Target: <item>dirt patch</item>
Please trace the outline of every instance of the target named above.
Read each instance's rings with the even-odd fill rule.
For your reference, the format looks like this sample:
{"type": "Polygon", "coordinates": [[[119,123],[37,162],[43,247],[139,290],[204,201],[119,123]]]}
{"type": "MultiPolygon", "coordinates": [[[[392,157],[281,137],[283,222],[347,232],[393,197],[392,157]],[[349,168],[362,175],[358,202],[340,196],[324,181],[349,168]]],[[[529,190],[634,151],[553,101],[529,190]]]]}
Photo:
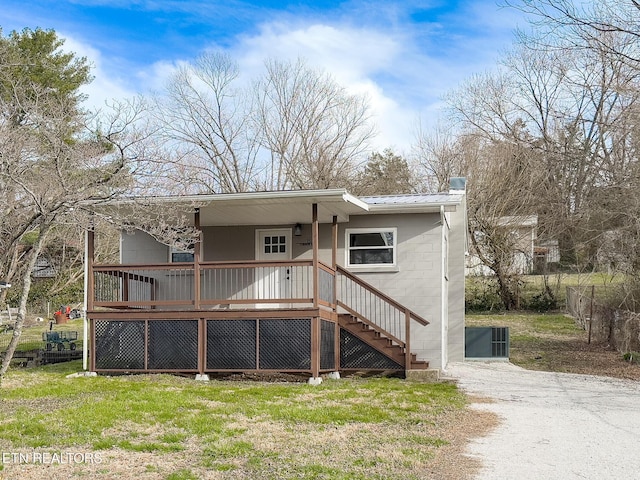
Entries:
{"type": "MultiPolygon", "coordinates": [[[[445,424],[439,426],[447,430],[443,437],[450,443],[439,449],[429,468],[432,479],[460,480],[473,478],[482,465],[480,460],[467,454],[467,447],[471,439],[485,436],[498,426],[500,422],[498,416],[490,412],[470,408],[457,412],[446,420],[445,424]]],[[[473,402],[490,402],[490,400],[479,397],[474,397],[473,402]]]]}
{"type": "Polygon", "coordinates": [[[625,361],[621,354],[605,344],[588,344],[584,338],[572,339],[559,337],[555,338],[541,338],[513,348],[512,363],[527,369],[571,373],[586,374],[634,380],[640,380],[640,364],[625,361]]]}
{"type": "Polygon", "coordinates": [[[515,364],[524,368],[534,370],[596,375],[635,380],[640,380],[640,364],[626,361],[623,356],[609,345],[595,342],[588,343],[588,333],[577,327],[571,318],[561,315],[519,314],[503,315],[478,315],[468,316],[466,320],[467,326],[509,326],[511,340],[510,347],[510,361],[515,364]]]}

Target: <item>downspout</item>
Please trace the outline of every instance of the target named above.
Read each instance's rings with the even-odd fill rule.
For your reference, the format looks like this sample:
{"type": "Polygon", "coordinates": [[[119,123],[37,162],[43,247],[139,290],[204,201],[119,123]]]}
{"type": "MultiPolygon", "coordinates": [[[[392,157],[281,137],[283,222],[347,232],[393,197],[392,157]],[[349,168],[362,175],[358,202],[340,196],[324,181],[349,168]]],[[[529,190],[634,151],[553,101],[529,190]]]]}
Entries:
{"type": "Polygon", "coordinates": [[[446,304],[448,295],[447,294],[446,268],[447,264],[446,257],[448,254],[447,250],[446,233],[445,229],[449,227],[448,226],[443,205],[440,206],[441,226],[441,310],[440,314],[441,318],[441,368],[443,371],[446,367],[448,358],[448,318],[446,304]]]}

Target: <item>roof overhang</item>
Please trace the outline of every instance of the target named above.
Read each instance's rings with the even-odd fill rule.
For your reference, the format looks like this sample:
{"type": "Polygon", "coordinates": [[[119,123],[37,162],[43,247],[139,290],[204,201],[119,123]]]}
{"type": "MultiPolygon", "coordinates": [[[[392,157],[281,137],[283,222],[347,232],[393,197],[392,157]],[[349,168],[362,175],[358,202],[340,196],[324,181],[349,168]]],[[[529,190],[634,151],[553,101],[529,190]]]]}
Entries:
{"type": "Polygon", "coordinates": [[[369,213],[376,214],[393,213],[397,214],[404,213],[437,213],[441,211],[442,206],[445,212],[455,212],[462,203],[464,195],[450,194],[432,194],[430,195],[415,195],[379,197],[373,197],[365,199],[369,207],[369,213]]]}
{"type": "Polygon", "coordinates": [[[193,224],[192,212],[199,208],[200,216],[200,226],[261,226],[307,224],[312,222],[312,205],[317,204],[319,223],[332,223],[334,215],[339,223],[348,222],[351,215],[385,214],[408,214],[454,212],[463,204],[464,194],[432,194],[398,195],[359,198],[352,195],[344,189],[328,189],[326,190],[303,190],[173,196],[138,197],[113,201],[103,205],[105,212],[111,209],[117,209],[123,214],[135,217],[136,207],[141,206],[149,207],[160,212],[160,217],[165,216],[168,222],[172,214],[181,213],[188,223],[193,224]]]}
{"type": "Polygon", "coordinates": [[[334,215],[339,223],[348,222],[350,215],[366,213],[370,208],[366,203],[342,189],[309,190],[241,193],[205,195],[155,197],[147,197],[118,201],[115,206],[121,209],[135,208],[135,203],[165,207],[174,206],[181,209],[200,209],[200,226],[282,225],[287,225],[299,223],[312,223],[312,204],[318,205],[318,222],[323,223],[332,223],[334,215]]]}

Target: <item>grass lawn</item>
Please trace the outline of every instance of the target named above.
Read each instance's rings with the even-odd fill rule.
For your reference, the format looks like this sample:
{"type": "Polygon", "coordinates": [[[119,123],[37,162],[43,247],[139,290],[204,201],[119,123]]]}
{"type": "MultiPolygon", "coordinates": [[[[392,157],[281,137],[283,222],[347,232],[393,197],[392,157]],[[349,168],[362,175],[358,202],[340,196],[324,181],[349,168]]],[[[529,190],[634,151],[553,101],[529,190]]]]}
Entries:
{"type": "MultiPolygon", "coordinates": [[[[613,276],[602,272],[593,272],[595,273],[573,274],[561,273],[549,275],[548,280],[550,286],[554,292],[557,288],[557,296],[558,304],[561,308],[566,302],[566,287],[570,286],[575,287],[584,287],[586,292],[590,292],[590,288],[592,285],[596,287],[595,292],[597,299],[601,301],[608,299],[615,290],[616,286],[624,281],[624,277],[620,275],[613,276]]],[[[524,285],[521,293],[525,296],[531,296],[539,293],[543,290],[544,284],[544,277],[541,275],[526,275],[522,277],[524,285]]]]}
{"type": "MultiPolygon", "coordinates": [[[[50,325],[48,320],[43,322],[34,323],[24,327],[21,334],[18,346],[17,351],[25,351],[37,349],[45,349],[45,343],[42,337],[44,332],[49,331],[50,325]]],[[[82,349],[83,335],[83,319],[76,319],[63,324],[53,324],[53,331],[76,331],[78,336],[76,343],[78,351],[82,349]]],[[[0,351],[3,351],[8,345],[13,333],[12,329],[0,332],[0,351]]],[[[63,344],[67,350],[69,347],[69,343],[63,344]]],[[[54,344],[54,349],[57,347],[54,344]]]]}
{"type": "Polygon", "coordinates": [[[622,355],[606,345],[594,343],[588,344],[588,333],[576,326],[573,318],[562,314],[510,313],[503,314],[466,315],[466,326],[487,326],[510,327],[510,362],[528,369],[602,375],[640,380],[640,365],[625,361],[622,355]]]}
{"type": "Polygon", "coordinates": [[[451,462],[474,469],[475,462],[459,454],[464,444],[455,425],[463,416],[467,425],[476,422],[465,409],[466,398],[454,385],[446,383],[421,383],[389,378],[356,378],[328,381],[317,387],[295,382],[218,381],[198,382],[188,378],[165,375],[110,376],[66,378],[67,374],[80,370],[79,361],[32,369],[16,369],[9,372],[0,389],[0,452],[27,453],[32,452],[75,453],[101,461],[55,465],[9,462],[0,465],[0,476],[7,478],[96,478],[187,479],[210,478],[323,479],[404,479],[449,478],[442,465],[451,462]]]}

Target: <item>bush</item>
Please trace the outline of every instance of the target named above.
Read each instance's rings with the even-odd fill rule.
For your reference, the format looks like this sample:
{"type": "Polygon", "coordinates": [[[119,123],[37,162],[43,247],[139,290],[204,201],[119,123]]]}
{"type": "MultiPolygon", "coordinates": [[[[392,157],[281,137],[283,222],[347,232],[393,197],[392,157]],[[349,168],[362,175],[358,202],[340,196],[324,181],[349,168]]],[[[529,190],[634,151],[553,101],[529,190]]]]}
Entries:
{"type": "MultiPolygon", "coordinates": [[[[27,311],[45,311],[48,303],[55,311],[62,305],[74,305],[83,301],[84,293],[84,284],[82,278],[77,282],[66,286],[61,290],[52,295],[51,292],[55,286],[56,279],[39,279],[33,281],[29,294],[27,306],[27,311]]],[[[13,287],[8,292],[6,303],[12,306],[16,306],[19,302],[21,288],[13,287]]]]}
{"type": "Polygon", "coordinates": [[[473,312],[496,312],[504,310],[504,305],[499,296],[497,282],[492,277],[469,277],[466,279],[465,298],[465,311],[470,313],[473,312]]]}
{"type": "Polygon", "coordinates": [[[523,308],[529,310],[539,312],[546,312],[557,309],[557,299],[553,298],[548,292],[544,291],[532,296],[530,300],[523,299],[523,308]]]}

